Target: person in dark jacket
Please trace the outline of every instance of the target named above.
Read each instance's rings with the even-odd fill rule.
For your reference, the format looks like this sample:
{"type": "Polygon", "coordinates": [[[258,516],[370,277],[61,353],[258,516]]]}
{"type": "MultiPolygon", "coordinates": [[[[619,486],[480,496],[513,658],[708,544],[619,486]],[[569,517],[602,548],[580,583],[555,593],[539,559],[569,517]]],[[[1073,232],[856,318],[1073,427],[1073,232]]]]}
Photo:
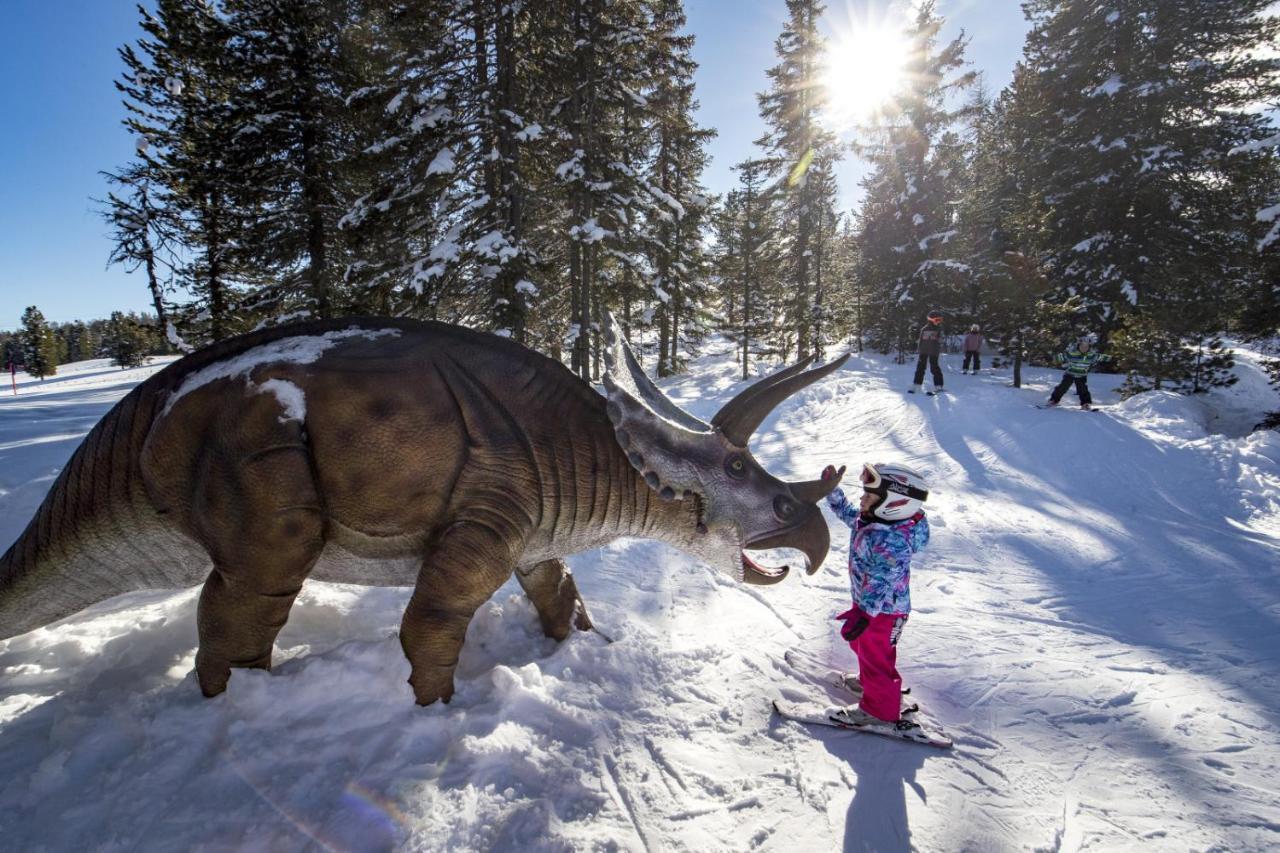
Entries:
{"type": "Polygon", "coordinates": [[[920,332],[918,343],[918,358],[913,381],[913,386],[908,393],[915,393],[921,389],[926,365],[927,363],[930,369],[935,391],[943,391],[944,377],[939,364],[939,359],[943,334],[941,312],[931,311],[927,316],[927,322],[920,332]]]}
{"type": "Polygon", "coordinates": [[[1092,348],[1093,340],[1091,335],[1084,335],[1078,339],[1075,346],[1055,356],[1055,362],[1066,368],[1062,380],[1052,393],[1048,405],[1057,406],[1069,387],[1074,383],[1083,409],[1090,410],[1092,399],[1087,383],[1087,375],[1096,364],[1112,360],[1111,356],[1100,353],[1092,348]]]}
{"type": "Polygon", "coordinates": [[[978,325],[974,323],[965,338],[963,345],[964,359],[962,373],[968,373],[972,363],[972,372],[976,375],[980,368],[980,352],[983,342],[983,338],[978,325]]]}

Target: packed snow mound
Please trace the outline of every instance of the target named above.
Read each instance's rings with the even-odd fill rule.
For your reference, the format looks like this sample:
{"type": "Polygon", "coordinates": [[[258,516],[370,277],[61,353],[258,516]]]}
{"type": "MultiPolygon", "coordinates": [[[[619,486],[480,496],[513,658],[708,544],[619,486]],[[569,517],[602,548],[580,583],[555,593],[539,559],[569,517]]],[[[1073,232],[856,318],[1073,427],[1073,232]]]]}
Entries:
{"type": "MultiPolygon", "coordinates": [[[[451,704],[416,707],[396,633],[409,590],[307,582],[277,643],[273,672],[236,670],[226,694],[205,701],[194,680],[196,590],[134,592],[0,644],[0,835],[5,849],[647,850],[976,849],[1273,849],[1279,845],[1280,685],[1280,434],[1269,432],[1227,439],[1213,425],[1231,405],[1250,418],[1275,404],[1229,388],[1195,401],[1154,393],[1120,403],[1114,375],[1089,380],[1104,413],[1038,409],[1061,373],[1029,368],[1021,390],[1001,371],[961,377],[958,356],[943,356],[949,395],[905,395],[913,366],[863,355],[777,409],[756,433],[752,452],[780,479],[814,479],[824,465],[901,460],[927,476],[933,540],[913,565],[913,612],[899,644],[899,666],[916,699],[956,738],[950,753],[778,720],[768,700],[842,702],[792,668],[783,653],[797,647],[843,671],[857,666],[830,618],[848,606],[847,528],[831,518],[832,551],[821,571],[767,588],[740,586],[659,543],[624,540],[569,561],[600,631],[550,642],[514,581],[495,594],[471,622],[451,704]]],[[[69,366],[44,383],[24,379],[0,404],[0,548],[15,539],[82,437],[116,400],[161,365],[124,372],[103,363],[69,366]]],[[[689,413],[706,420],[745,383],[730,348],[722,348],[662,385],[689,413]]]]}
{"type": "Polygon", "coordinates": [[[1128,398],[1115,406],[1116,412],[1122,412],[1137,426],[1157,439],[1172,439],[1192,440],[1202,438],[1207,434],[1206,426],[1209,415],[1203,402],[1192,397],[1162,390],[1144,392],[1128,398]]]}

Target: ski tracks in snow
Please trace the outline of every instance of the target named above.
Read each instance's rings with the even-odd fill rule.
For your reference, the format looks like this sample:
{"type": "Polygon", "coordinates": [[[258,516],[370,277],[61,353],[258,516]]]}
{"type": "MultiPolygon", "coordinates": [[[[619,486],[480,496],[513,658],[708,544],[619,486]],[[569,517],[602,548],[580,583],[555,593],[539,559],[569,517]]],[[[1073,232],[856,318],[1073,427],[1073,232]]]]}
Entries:
{"type": "MultiPolygon", "coordinates": [[[[913,568],[913,613],[903,635],[899,666],[914,696],[956,740],[951,753],[781,721],[768,708],[772,692],[811,697],[816,688],[788,669],[782,654],[795,646],[841,670],[857,666],[830,618],[847,606],[847,528],[831,519],[832,551],[821,573],[762,589],[738,586],[661,544],[626,540],[570,561],[594,619],[615,643],[588,633],[558,644],[542,638],[534,610],[511,583],[476,614],[459,664],[458,692],[449,706],[414,707],[395,631],[408,591],[307,584],[281,637],[274,672],[237,672],[226,695],[205,702],[192,681],[194,593],[123,598],[0,646],[0,835],[18,849],[82,849],[106,839],[127,848],[161,837],[178,849],[214,844],[336,849],[701,850],[1207,848],[1262,850],[1280,845],[1280,808],[1273,768],[1280,763],[1279,592],[1266,492],[1280,475],[1270,440],[1172,437],[1170,401],[1120,403],[1107,418],[1055,418],[1032,408],[1056,375],[1030,369],[1026,390],[950,374],[951,396],[905,396],[911,366],[855,356],[847,366],[778,408],[752,442],[758,459],[783,480],[812,480],[824,465],[896,459],[920,467],[930,479],[933,540],[913,568]]],[[[30,494],[70,454],[70,443],[43,439],[82,428],[29,425],[30,405],[81,404],[97,416],[124,391],[101,369],[84,384],[0,406],[0,438],[14,467],[8,487],[30,494]]],[[[744,383],[728,353],[697,360],[692,374],[663,384],[706,419],[744,383]]],[[[13,539],[27,518],[12,494],[0,494],[13,539]]],[[[1113,377],[1090,382],[1107,400],[1113,377]]]]}

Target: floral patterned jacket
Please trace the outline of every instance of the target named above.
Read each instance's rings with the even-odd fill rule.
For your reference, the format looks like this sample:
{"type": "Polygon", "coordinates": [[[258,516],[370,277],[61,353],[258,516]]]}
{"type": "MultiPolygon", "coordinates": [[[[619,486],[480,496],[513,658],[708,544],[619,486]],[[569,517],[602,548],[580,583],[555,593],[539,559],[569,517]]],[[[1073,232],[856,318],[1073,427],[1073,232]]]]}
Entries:
{"type": "Polygon", "coordinates": [[[853,529],[849,553],[849,572],[853,602],[868,615],[889,614],[905,615],[910,612],[910,565],[912,556],[928,543],[930,531],[928,522],[923,512],[900,522],[868,522],[861,517],[859,506],[849,501],[841,489],[836,488],[827,497],[828,504],[838,517],[853,529]]]}

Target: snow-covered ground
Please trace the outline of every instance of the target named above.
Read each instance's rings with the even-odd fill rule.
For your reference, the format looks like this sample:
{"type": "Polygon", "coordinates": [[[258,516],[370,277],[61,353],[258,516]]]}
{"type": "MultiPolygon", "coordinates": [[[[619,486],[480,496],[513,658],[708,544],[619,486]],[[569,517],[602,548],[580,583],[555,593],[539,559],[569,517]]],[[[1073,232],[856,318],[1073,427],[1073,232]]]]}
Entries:
{"type": "MultiPolygon", "coordinates": [[[[558,645],[542,637],[533,610],[510,583],[479,611],[468,635],[452,704],[415,707],[395,631],[409,590],[308,584],[279,639],[274,672],[236,671],[226,694],[205,701],[193,680],[195,591],[134,593],[0,645],[0,848],[7,850],[876,850],[1277,849],[1280,836],[1280,433],[1243,434],[1237,425],[1262,411],[1254,376],[1207,402],[1151,393],[1117,405],[1111,376],[1090,380],[1106,413],[1034,409],[1058,374],[1031,369],[1028,388],[1010,389],[1006,375],[956,376],[956,357],[944,357],[952,396],[905,396],[910,367],[862,357],[786,404],[757,432],[755,454],[779,477],[811,480],[825,464],[901,459],[928,473],[934,541],[914,566],[913,614],[901,641],[900,667],[918,700],[955,735],[952,752],[782,721],[771,714],[770,695],[830,700],[796,676],[782,654],[798,646],[842,669],[855,666],[829,620],[847,605],[846,530],[833,519],[833,551],[821,573],[768,588],[738,586],[663,545],[628,540],[571,561],[596,622],[615,642],[585,633],[558,645]],[[1232,422],[1225,435],[1206,432],[1217,414],[1232,422]]],[[[0,549],[16,538],[81,435],[151,367],[127,372],[89,361],[42,383],[28,381],[0,403],[0,549]]],[[[666,384],[671,396],[704,418],[741,387],[725,354],[700,359],[690,376],[666,384]]]]}

